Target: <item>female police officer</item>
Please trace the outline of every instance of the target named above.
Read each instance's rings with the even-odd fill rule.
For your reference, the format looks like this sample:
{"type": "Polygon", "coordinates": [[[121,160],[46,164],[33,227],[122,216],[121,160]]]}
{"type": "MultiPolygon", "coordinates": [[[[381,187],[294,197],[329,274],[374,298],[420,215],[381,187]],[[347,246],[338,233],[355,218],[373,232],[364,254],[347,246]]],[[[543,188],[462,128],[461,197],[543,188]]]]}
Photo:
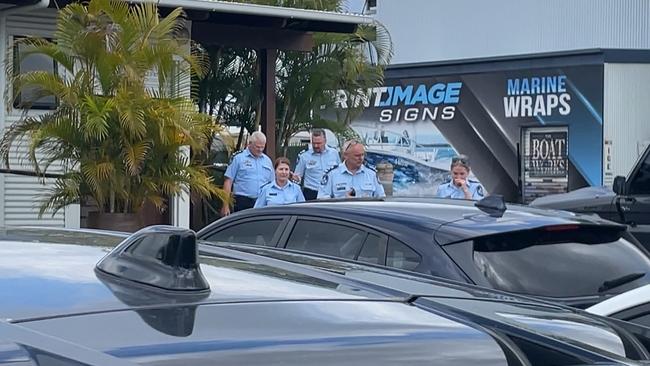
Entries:
{"type": "Polygon", "coordinates": [[[450,170],[451,181],[440,185],[437,192],[437,197],[446,198],[466,199],[471,200],[481,200],[484,196],[484,191],[480,183],[468,179],[470,172],[469,158],[464,155],[460,155],[452,159],[450,170]]]}
{"type": "Polygon", "coordinates": [[[275,160],[274,166],[275,172],[275,180],[261,187],[254,208],[276,205],[280,205],[296,202],[302,202],[306,201],[299,185],[294,183],[289,180],[290,174],[290,163],[288,159],[284,157],[280,157],[275,160]]]}

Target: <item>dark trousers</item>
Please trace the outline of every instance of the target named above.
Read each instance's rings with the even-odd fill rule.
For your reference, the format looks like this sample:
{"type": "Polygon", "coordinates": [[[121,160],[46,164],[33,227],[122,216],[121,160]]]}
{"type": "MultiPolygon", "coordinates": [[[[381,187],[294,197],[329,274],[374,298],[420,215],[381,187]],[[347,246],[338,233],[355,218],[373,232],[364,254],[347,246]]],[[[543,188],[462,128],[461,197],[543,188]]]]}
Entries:
{"type": "Polygon", "coordinates": [[[235,200],[234,205],[233,212],[237,212],[246,209],[253,208],[257,198],[253,198],[245,196],[239,195],[235,195],[234,198],[235,200]]]}
{"type": "Polygon", "coordinates": [[[313,190],[303,186],[302,191],[306,201],[315,200],[317,199],[318,192],[317,190],[313,190]]]}

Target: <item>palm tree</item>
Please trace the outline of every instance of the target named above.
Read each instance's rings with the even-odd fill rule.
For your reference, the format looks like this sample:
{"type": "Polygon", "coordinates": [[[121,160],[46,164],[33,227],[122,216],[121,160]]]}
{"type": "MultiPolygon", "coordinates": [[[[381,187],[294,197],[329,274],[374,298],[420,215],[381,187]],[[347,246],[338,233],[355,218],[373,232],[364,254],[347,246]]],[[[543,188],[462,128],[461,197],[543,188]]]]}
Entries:
{"type": "Polygon", "coordinates": [[[204,71],[207,62],[204,57],[193,52],[188,40],[182,38],[184,24],[182,9],[176,9],[163,19],[159,17],[156,5],[151,3],[131,5],[122,0],[92,0],[86,5],[72,3],[60,11],[53,41],[31,38],[20,40],[31,47],[24,55],[41,54],[53,58],[61,70],[55,74],[37,71],[14,75],[10,67],[8,73],[15,91],[36,88],[33,99],[26,101],[24,108],[41,97],[54,96],[58,102],[56,109],[38,116],[26,115],[10,127],[0,142],[0,153],[8,167],[10,150],[24,138],[28,140],[29,153],[28,160],[37,174],[45,174],[54,162],[61,163],[68,168],[56,181],[41,209],[41,214],[47,210],[57,211],[67,205],[90,197],[102,213],[137,213],[147,201],[162,210],[166,205],[166,199],[190,188],[201,196],[215,196],[226,199],[222,191],[213,184],[209,174],[195,158],[208,147],[207,142],[215,130],[215,123],[206,115],[199,113],[189,94],[190,75],[204,71]],[[153,75],[157,75],[158,85],[154,88],[151,82],[153,75]],[[183,152],[183,146],[192,149],[192,156],[183,152]]]}

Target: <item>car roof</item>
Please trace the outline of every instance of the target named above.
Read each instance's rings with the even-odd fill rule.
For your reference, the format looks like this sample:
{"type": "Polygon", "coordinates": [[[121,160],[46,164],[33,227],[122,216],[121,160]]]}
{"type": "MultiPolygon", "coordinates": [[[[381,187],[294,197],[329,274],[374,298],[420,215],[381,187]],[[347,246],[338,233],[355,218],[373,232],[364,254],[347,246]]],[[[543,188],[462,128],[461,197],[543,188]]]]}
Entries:
{"type": "MultiPolygon", "coordinates": [[[[317,215],[322,217],[341,218],[355,222],[374,224],[402,225],[423,230],[436,231],[436,241],[442,245],[495,234],[561,225],[610,225],[623,231],[625,227],[592,215],[583,215],[565,211],[542,209],[514,204],[507,204],[507,208],[502,217],[493,217],[477,208],[474,201],[430,198],[397,198],[387,200],[325,200],[244,210],[234,214],[231,218],[266,214],[299,215],[317,215]]],[[[199,235],[210,229],[211,225],[199,232],[199,235]]]]}
{"type": "Polygon", "coordinates": [[[627,291],[587,308],[586,311],[598,315],[607,316],[650,302],[650,284],[649,284],[627,291]]]}

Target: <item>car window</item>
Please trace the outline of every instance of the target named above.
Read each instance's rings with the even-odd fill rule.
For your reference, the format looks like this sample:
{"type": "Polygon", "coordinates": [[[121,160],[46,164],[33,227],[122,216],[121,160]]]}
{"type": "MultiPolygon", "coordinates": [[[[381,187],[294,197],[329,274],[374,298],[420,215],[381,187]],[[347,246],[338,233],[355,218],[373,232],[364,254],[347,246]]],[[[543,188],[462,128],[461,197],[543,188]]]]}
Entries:
{"type": "Polygon", "coordinates": [[[382,239],[379,235],[369,234],[362,248],[357,260],[363,262],[375,264],[383,264],[383,253],[381,253],[381,241],[382,239]]]}
{"type": "Polygon", "coordinates": [[[390,238],[387,245],[386,266],[407,270],[413,270],[421,263],[421,256],[405,244],[393,238],[390,238]]]}
{"type": "Polygon", "coordinates": [[[326,222],[320,222],[308,220],[297,220],[287,242],[286,248],[337,257],[350,259],[354,259],[357,255],[366,237],[366,232],[362,230],[348,226],[326,222]]]}
{"type": "Polygon", "coordinates": [[[650,270],[650,261],[646,255],[632,243],[617,235],[594,228],[573,231],[533,230],[481,238],[474,240],[473,260],[478,270],[493,287],[510,292],[551,297],[568,297],[596,295],[602,293],[617,293],[649,281],[647,274],[650,270]]]}
{"type": "Polygon", "coordinates": [[[215,233],[212,233],[202,239],[207,241],[216,242],[236,243],[269,246],[276,246],[272,240],[282,221],[279,217],[278,219],[272,219],[249,221],[229,226],[215,233]]]}
{"type": "Polygon", "coordinates": [[[646,155],[644,160],[641,164],[635,176],[631,177],[630,188],[630,194],[644,194],[642,195],[650,194],[650,153],[646,155]]]}

